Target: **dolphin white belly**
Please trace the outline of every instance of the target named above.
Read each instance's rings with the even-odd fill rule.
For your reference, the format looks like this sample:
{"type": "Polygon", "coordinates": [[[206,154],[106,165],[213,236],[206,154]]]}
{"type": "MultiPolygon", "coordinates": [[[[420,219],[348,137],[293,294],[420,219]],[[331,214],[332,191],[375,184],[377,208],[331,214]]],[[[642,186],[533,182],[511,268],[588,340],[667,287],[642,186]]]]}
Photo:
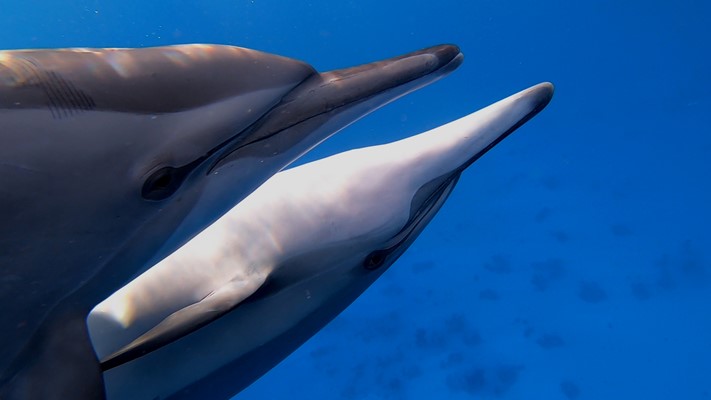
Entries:
{"type": "Polygon", "coordinates": [[[91,336],[99,357],[103,359],[109,399],[192,399],[210,395],[211,399],[230,398],[280,361],[350,304],[407,249],[447,199],[464,169],[546,106],[552,97],[554,87],[546,82],[523,91],[472,114],[422,134],[393,143],[350,151],[279,173],[190,242],[99,304],[88,317],[91,336]]]}

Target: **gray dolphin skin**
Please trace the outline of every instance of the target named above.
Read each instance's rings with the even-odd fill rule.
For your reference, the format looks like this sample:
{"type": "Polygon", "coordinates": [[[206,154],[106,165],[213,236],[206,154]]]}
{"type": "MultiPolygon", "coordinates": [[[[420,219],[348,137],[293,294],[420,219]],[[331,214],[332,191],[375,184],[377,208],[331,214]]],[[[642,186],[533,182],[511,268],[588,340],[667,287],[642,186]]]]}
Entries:
{"type": "Polygon", "coordinates": [[[429,131],[389,144],[354,150],[280,172],[191,241],[99,304],[88,317],[91,337],[99,357],[103,359],[108,400],[146,400],[229,399],[274,366],[346,308],[403,254],[441,208],[466,168],[544,108],[553,96],[553,85],[544,82],[506,98],[472,114],[429,131]]]}
{"type": "Polygon", "coordinates": [[[84,319],[91,308],[134,276],[184,243],[258,187],[261,183],[327,137],[375,109],[453,71],[463,60],[457,46],[441,45],[375,63],[323,73],[300,61],[243,48],[215,45],[184,45],[141,49],[81,49],[0,51],[0,262],[0,305],[0,399],[104,399],[100,368],[88,339],[84,319]]]}

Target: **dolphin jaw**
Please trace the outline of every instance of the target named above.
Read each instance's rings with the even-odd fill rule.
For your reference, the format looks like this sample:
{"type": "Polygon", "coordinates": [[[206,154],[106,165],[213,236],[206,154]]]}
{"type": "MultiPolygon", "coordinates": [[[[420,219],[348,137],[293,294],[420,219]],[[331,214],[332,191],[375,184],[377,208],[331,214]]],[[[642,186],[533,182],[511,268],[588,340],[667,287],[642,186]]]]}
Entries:
{"type": "Polygon", "coordinates": [[[400,154],[403,159],[409,159],[402,164],[415,167],[400,172],[405,176],[413,176],[422,184],[443,175],[463,170],[509,134],[545,107],[552,97],[553,87],[550,83],[542,83],[515,94],[459,119],[421,134],[382,146],[391,148],[392,154],[400,154]]]}

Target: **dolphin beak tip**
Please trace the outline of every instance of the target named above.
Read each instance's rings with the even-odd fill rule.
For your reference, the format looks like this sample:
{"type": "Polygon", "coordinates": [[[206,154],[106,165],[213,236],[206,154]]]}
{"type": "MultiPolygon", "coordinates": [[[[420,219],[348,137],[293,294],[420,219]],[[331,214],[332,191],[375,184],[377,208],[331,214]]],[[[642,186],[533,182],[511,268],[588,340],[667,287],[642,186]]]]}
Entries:
{"type": "Polygon", "coordinates": [[[550,82],[543,82],[531,88],[536,91],[542,105],[543,106],[547,105],[551,100],[555,91],[554,85],[550,82]]]}
{"type": "Polygon", "coordinates": [[[549,104],[552,99],[555,89],[553,84],[549,82],[544,82],[531,87],[523,92],[522,96],[535,105],[534,107],[534,113],[538,112],[544,108],[549,104]]]}
{"type": "Polygon", "coordinates": [[[459,47],[452,44],[441,44],[443,45],[434,46],[426,50],[436,57],[438,61],[438,69],[442,68],[448,71],[454,70],[463,62],[464,56],[459,47]]]}

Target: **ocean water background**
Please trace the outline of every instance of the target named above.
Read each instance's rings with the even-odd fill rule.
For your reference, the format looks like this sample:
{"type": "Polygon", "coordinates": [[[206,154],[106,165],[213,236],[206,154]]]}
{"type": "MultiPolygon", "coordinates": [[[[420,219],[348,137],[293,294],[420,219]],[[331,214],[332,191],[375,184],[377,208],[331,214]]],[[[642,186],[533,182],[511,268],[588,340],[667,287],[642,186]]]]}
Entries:
{"type": "Polygon", "coordinates": [[[449,77],[379,110],[334,137],[304,159],[314,159],[346,149],[392,141],[443,124],[533,84],[548,80],[556,84],[556,95],[547,109],[467,170],[445,207],[412,247],[377,283],[330,325],[235,399],[493,399],[642,399],[703,399],[711,397],[711,71],[711,2],[701,1],[457,1],[417,2],[380,0],[287,2],[283,1],[0,1],[0,48],[131,47],[201,42],[238,45],[301,59],[324,71],[369,62],[440,43],[457,43],[465,54],[465,63],[449,77]]]}

